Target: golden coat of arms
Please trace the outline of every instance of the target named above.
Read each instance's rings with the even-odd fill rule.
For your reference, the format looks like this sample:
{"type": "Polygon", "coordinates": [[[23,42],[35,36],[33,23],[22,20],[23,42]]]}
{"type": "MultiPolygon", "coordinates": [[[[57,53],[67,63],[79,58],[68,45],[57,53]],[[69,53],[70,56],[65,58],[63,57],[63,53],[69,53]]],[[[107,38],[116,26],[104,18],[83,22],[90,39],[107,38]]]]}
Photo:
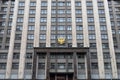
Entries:
{"type": "Polygon", "coordinates": [[[65,42],[65,38],[58,38],[58,43],[60,44],[64,44],[65,42]]]}

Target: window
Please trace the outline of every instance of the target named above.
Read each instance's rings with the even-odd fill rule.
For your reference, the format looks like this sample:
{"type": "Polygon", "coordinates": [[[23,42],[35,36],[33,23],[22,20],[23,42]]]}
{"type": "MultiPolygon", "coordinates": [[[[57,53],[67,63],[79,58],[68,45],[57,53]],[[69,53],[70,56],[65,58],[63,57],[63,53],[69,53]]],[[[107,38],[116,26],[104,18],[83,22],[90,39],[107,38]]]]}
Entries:
{"type": "Polygon", "coordinates": [[[65,69],[65,63],[58,63],[58,69],[65,69]]]}
{"type": "Polygon", "coordinates": [[[47,20],[47,19],[42,17],[40,20],[40,22],[46,22],[47,20]]]}
{"type": "Polygon", "coordinates": [[[91,30],[95,30],[95,27],[92,25],[88,25],[88,29],[91,30]]]}
{"type": "Polygon", "coordinates": [[[13,17],[12,13],[11,15],[10,13],[9,18],[12,19],[13,17]]]}
{"type": "Polygon", "coordinates": [[[51,63],[51,69],[55,69],[55,63],[51,63]]]}
{"type": "Polygon", "coordinates": [[[56,26],[51,26],[51,30],[56,30],[56,26]]]}
{"type": "Polygon", "coordinates": [[[42,9],[41,12],[41,14],[47,14],[47,10],[46,9],[42,9]]]}
{"type": "Polygon", "coordinates": [[[25,63],[25,69],[32,69],[32,63],[25,63]]]}
{"type": "Polygon", "coordinates": [[[102,43],[102,47],[105,48],[109,48],[109,47],[108,43],[102,43]]]}
{"type": "Polygon", "coordinates": [[[19,64],[17,63],[12,63],[12,69],[18,69],[19,64]]]}
{"type": "Polygon", "coordinates": [[[66,68],[71,69],[72,69],[72,63],[68,63],[68,67],[66,68]]]}
{"type": "Polygon", "coordinates": [[[56,6],[56,2],[52,1],[52,6],[56,6]]]}
{"type": "Polygon", "coordinates": [[[90,18],[92,17],[88,18],[88,22],[94,22],[94,18],[90,18]]]}
{"type": "Polygon", "coordinates": [[[14,46],[15,49],[20,49],[20,43],[15,43],[14,46]]]}
{"type": "Polygon", "coordinates": [[[40,30],[46,30],[46,26],[40,26],[40,30]]]}
{"type": "Polygon", "coordinates": [[[91,68],[94,69],[98,69],[98,63],[91,63],[91,68]]]}
{"type": "Polygon", "coordinates": [[[2,18],[5,19],[6,17],[5,13],[4,15],[3,13],[2,18]]]}
{"type": "Polygon", "coordinates": [[[58,22],[66,22],[65,18],[58,18],[58,22]]]}
{"type": "Polygon", "coordinates": [[[35,18],[29,18],[29,22],[35,22],[35,18]]]}
{"type": "Polygon", "coordinates": [[[82,46],[83,48],[83,43],[77,43],[77,47],[81,48],[82,46]]]}
{"type": "Polygon", "coordinates": [[[26,59],[32,59],[32,53],[26,53],[26,59]]]}
{"type": "Polygon", "coordinates": [[[45,63],[39,63],[38,65],[38,69],[45,69],[45,63]]]}
{"type": "Polygon", "coordinates": [[[18,25],[16,28],[16,31],[22,31],[22,25],[18,25]]]}
{"type": "Polygon", "coordinates": [[[96,48],[96,43],[90,43],[90,48],[96,48]]]}
{"type": "Polygon", "coordinates": [[[92,9],[88,9],[90,10],[87,10],[87,14],[93,14],[93,10],[92,9]]]}
{"type": "Polygon", "coordinates": [[[95,52],[91,52],[91,59],[97,59],[97,53],[95,52]]]}
{"type": "Polygon", "coordinates": [[[78,59],[84,59],[85,55],[83,54],[79,54],[78,57],[78,59]]]}
{"type": "Polygon", "coordinates": [[[67,30],[72,30],[72,27],[71,26],[67,26],[67,30]]]}
{"type": "Polygon", "coordinates": [[[102,22],[105,22],[107,20],[103,17],[99,19],[101,23],[102,22]]]}
{"type": "Polygon", "coordinates": [[[0,59],[7,59],[7,53],[0,53],[0,59]]]}
{"type": "Polygon", "coordinates": [[[2,11],[6,11],[5,12],[7,11],[7,7],[2,7],[2,11]]]}
{"type": "Polygon", "coordinates": [[[108,38],[107,34],[102,34],[101,37],[103,40],[108,39],[108,38]]]}
{"type": "Polygon", "coordinates": [[[56,18],[51,18],[51,22],[56,22],[56,18]]]}
{"type": "Polygon", "coordinates": [[[103,55],[104,59],[110,59],[110,54],[108,52],[104,52],[103,55]]]}
{"type": "Polygon", "coordinates": [[[39,47],[44,48],[42,47],[46,47],[46,44],[45,43],[41,43],[40,42],[39,47]]]}
{"type": "Polygon", "coordinates": [[[6,69],[6,63],[0,63],[0,69],[6,69]]]}
{"type": "Polygon", "coordinates": [[[81,6],[81,2],[76,1],[75,4],[75,6],[81,6]]]}
{"type": "Polygon", "coordinates": [[[0,36],[0,43],[2,43],[2,38],[0,36]]]}
{"type": "Polygon", "coordinates": [[[76,28],[78,30],[83,30],[83,29],[82,25],[77,25],[76,28]]]}
{"type": "Polygon", "coordinates": [[[106,62],[104,64],[104,68],[106,69],[110,69],[111,67],[110,63],[106,62]]]}
{"type": "Polygon", "coordinates": [[[65,2],[58,2],[58,6],[65,6],[65,2]]]}
{"type": "Polygon", "coordinates": [[[25,3],[23,2],[19,2],[19,6],[25,6],[25,3]]]}
{"type": "Polygon", "coordinates": [[[56,10],[52,10],[51,12],[52,14],[56,14],[56,10]]]}
{"type": "Polygon", "coordinates": [[[16,34],[15,36],[15,40],[21,40],[21,34],[16,34]]]}
{"type": "Polygon", "coordinates": [[[11,21],[9,22],[8,23],[9,28],[11,25],[12,27],[12,22],[11,21]]]}
{"type": "Polygon", "coordinates": [[[28,38],[26,39],[31,40],[35,39],[34,38],[34,35],[32,34],[28,34],[28,38]]]}
{"type": "Polygon", "coordinates": [[[76,12],[76,14],[82,14],[82,11],[79,9],[77,9],[76,12]]]}
{"type": "Polygon", "coordinates": [[[33,43],[27,43],[27,49],[33,49],[33,43]]]}
{"type": "Polygon", "coordinates": [[[90,40],[96,39],[95,34],[90,34],[89,37],[90,40]]]}
{"type": "Polygon", "coordinates": [[[36,6],[36,2],[30,2],[30,6],[36,6]]]}
{"type": "Polygon", "coordinates": [[[117,62],[117,69],[120,69],[120,63],[117,62]]]}
{"type": "Polygon", "coordinates": [[[107,30],[107,29],[105,25],[101,25],[100,28],[100,30],[107,30]]]}
{"type": "Polygon", "coordinates": [[[71,6],[71,2],[66,2],[67,7],[68,6],[71,6]]]}
{"type": "Polygon", "coordinates": [[[52,34],[51,37],[51,39],[56,39],[56,35],[54,34],[52,34]]]}
{"type": "Polygon", "coordinates": [[[24,14],[24,10],[23,9],[19,9],[18,12],[18,14],[24,14]]]}
{"type": "Polygon", "coordinates": [[[14,53],[13,55],[13,59],[19,59],[20,55],[20,53],[14,53]]]}
{"type": "Polygon", "coordinates": [[[47,2],[46,1],[42,1],[41,4],[42,8],[43,7],[47,6],[47,2]]]}
{"type": "Polygon", "coordinates": [[[34,30],[35,26],[31,25],[29,27],[28,25],[28,30],[34,30]]]}
{"type": "Polygon", "coordinates": [[[41,40],[45,40],[46,39],[46,35],[45,34],[41,34],[40,37],[41,40]]]}
{"type": "Polygon", "coordinates": [[[13,6],[12,8],[11,6],[10,11],[13,12],[14,10],[13,6]]]}
{"type": "Polygon", "coordinates": [[[65,10],[61,9],[60,11],[59,9],[57,13],[60,14],[65,14],[65,10]]]}
{"type": "Polygon", "coordinates": [[[116,53],[115,56],[116,54],[116,59],[120,59],[120,53],[116,53]]]}
{"type": "Polygon", "coordinates": [[[82,40],[83,39],[83,35],[81,34],[77,34],[77,38],[78,40],[82,40]]]}
{"type": "Polygon", "coordinates": [[[82,22],[82,18],[76,18],[76,22],[82,22]]]}
{"type": "Polygon", "coordinates": [[[67,37],[68,40],[71,40],[72,39],[72,35],[70,34],[68,34],[67,37]]]}
{"type": "Polygon", "coordinates": [[[59,26],[58,25],[57,30],[65,30],[65,26],[59,26]]]}
{"type": "Polygon", "coordinates": [[[22,17],[18,17],[17,22],[23,22],[23,18],[22,17]]]}
{"type": "Polygon", "coordinates": [[[104,14],[106,12],[102,9],[99,9],[98,12],[100,14],[104,14]]]}
{"type": "Polygon", "coordinates": [[[34,9],[30,9],[29,14],[35,14],[36,11],[34,9]]]}
{"type": "Polygon", "coordinates": [[[0,34],[4,34],[4,30],[2,28],[0,31],[0,34]]]}
{"type": "Polygon", "coordinates": [[[98,6],[100,7],[104,6],[104,3],[102,2],[98,2],[98,6]]]}
{"type": "Polygon", "coordinates": [[[85,69],[85,64],[83,63],[78,63],[78,69],[85,69]]]}
{"type": "Polygon", "coordinates": [[[88,7],[92,6],[92,2],[91,1],[87,1],[86,3],[87,7],[88,7]]]}

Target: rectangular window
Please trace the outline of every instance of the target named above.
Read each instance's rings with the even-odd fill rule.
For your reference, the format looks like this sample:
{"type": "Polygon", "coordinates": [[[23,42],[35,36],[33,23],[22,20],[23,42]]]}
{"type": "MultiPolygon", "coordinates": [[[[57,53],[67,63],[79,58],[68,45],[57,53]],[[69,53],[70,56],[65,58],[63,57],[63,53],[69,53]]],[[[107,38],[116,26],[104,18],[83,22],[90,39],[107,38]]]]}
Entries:
{"type": "Polygon", "coordinates": [[[32,69],[32,63],[25,63],[25,69],[32,69]]]}
{"type": "Polygon", "coordinates": [[[77,1],[75,2],[75,6],[81,6],[81,2],[77,1]]]}
{"type": "Polygon", "coordinates": [[[47,10],[46,9],[42,9],[41,12],[41,14],[47,14],[47,10]]]}
{"type": "Polygon", "coordinates": [[[33,49],[33,43],[27,43],[27,49],[33,49]]]}
{"type": "Polygon", "coordinates": [[[78,40],[82,40],[83,39],[83,35],[81,34],[77,34],[77,38],[78,40]]]}
{"type": "Polygon", "coordinates": [[[35,14],[36,10],[35,12],[35,9],[30,9],[29,12],[29,14],[35,14]]]}
{"type": "Polygon", "coordinates": [[[19,59],[20,55],[20,53],[14,53],[13,55],[13,59],[19,59]]]}
{"type": "Polygon", "coordinates": [[[12,69],[18,69],[19,65],[19,63],[12,63],[12,69]]]}
{"type": "Polygon", "coordinates": [[[30,6],[36,6],[36,2],[30,2],[30,6]]]}
{"type": "Polygon", "coordinates": [[[43,17],[40,19],[40,22],[47,22],[47,18],[43,17]]]}
{"type": "Polygon", "coordinates": [[[76,18],[76,22],[82,22],[82,18],[76,18]]]}
{"type": "Polygon", "coordinates": [[[38,69],[45,69],[45,63],[39,63],[38,65],[38,69]]]}
{"type": "Polygon", "coordinates": [[[78,63],[78,69],[85,69],[85,64],[83,63],[78,63]]]}
{"type": "Polygon", "coordinates": [[[0,69],[6,69],[6,63],[0,63],[0,69]]]}
{"type": "Polygon", "coordinates": [[[58,69],[65,69],[65,63],[58,63],[58,69]]]}
{"type": "Polygon", "coordinates": [[[7,59],[7,53],[0,53],[0,59],[7,59]]]}
{"type": "Polygon", "coordinates": [[[35,22],[35,18],[31,18],[30,16],[29,21],[30,22],[35,22]]]}
{"type": "Polygon", "coordinates": [[[15,36],[15,40],[21,40],[21,34],[16,34],[15,36]]]}
{"type": "Polygon", "coordinates": [[[45,34],[41,34],[40,36],[40,40],[45,40],[46,39],[46,35],[45,34]]]}
{"type": "Polygon", "coordinates": [[[89,37],[90,40],[96,39],[96,38],[95,34],[90,34],[89,37]]]}
{"type": "Polygon", "coordinates": [[[17,20],[17,22],[23,22],[23,18],[22,17],[18,17],[17,20]]]}
{"type": "Polygon", "coordinates": [[[28,38],[26,39],[31,40],[35,39],[34,38],[34,35],[32,34],[28,34],[28,38]]]}
{"type": "Polygon", "coordinates": [[[98,69],[98,63],[91,63],[92,70],[93,69],[98,69]]]}
{"type": "Polygon", "coordinates": [[[42,1],[41,4],[42,7],[46,7],[47,6],[47,2],[46,1],[42,1]]]}
{"type": "Polygon", "coordinates": [[[24,10],[23,9],[19,9],[18,12],[18,14],[24,14],[24,10]]]}
{"type": "Polygon", "coordinates": [[[34,30],[35,26],[31,25],[29,25],[28,28],[28,30],[34,30]]]}
{"type": "Polygon", "coordinates": [[[25,3],[23,2],[19,2],[19,6],[25,6],[25,3]]]}

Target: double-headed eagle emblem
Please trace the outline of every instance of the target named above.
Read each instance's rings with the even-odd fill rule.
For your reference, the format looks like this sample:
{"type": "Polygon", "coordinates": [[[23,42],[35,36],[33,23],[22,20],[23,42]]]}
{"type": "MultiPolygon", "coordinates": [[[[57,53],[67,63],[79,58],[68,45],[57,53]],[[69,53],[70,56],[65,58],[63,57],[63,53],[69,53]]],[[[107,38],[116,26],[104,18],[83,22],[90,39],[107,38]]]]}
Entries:
{"type": "Polygon", "coordinates": [[[60,44],[64,44],[65,42],[65,38],[58,38],[58,43],[60,44]]]}

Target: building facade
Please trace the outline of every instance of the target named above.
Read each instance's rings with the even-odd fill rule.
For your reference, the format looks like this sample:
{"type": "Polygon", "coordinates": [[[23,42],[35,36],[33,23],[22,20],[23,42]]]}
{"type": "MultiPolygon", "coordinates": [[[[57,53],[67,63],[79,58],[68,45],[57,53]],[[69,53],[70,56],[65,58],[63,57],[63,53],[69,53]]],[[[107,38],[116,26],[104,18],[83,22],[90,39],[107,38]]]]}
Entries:
{"type": "Polygon", "coordinates": [[[29,79],[36,80],[34,79],[43,80],[101,80],[105,79],[106,80],[115,79],[120,80],[120,0],[0,0],[0,79],[6,79],[10,80],[17,79],[29,79]]]}

